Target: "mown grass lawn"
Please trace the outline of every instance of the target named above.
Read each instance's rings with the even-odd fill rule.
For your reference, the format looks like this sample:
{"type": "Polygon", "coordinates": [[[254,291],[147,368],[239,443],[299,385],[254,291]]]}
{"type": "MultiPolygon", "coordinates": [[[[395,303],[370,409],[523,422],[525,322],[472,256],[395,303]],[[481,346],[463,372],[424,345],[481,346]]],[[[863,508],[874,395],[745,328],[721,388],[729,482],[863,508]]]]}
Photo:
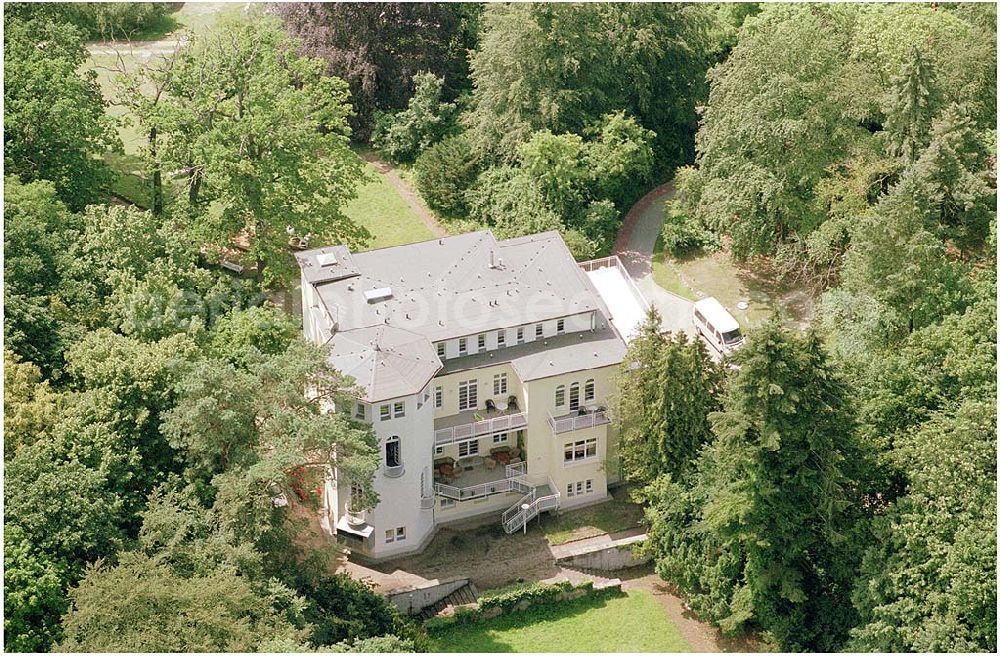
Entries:
{"type": "Polygon", "coordinates": [[[633,590],[622,596],[607,598],[583,598],[570,602],[540,606],[480,623],[453,626],[432,636],[432,650],[438,652],[683,652],[691,649],[656,598],[649,591],[633,590]]]}
{"type": "Polygon", "coordinates": [[[697,296],[681,279],[672,263],[667,260],[668,256],[664,253],[662,237],[658,237],[652,257],[652,275],[655,283],[664,289],[689,300],[697,300],[697,296]]]}
{"type": "Polygon", "coordinates": [[[358,188],[358,196],[345,207],[346,215],[365,227],[375,237],[368,248],[380,248],[434,239],[434,235],[428,227],[395,190],[373,167],[367,165],[371,178],[369,182],[358,188]]]}
{"type": "Polygon", "coordinates": [[[643,511],[640,506],[629,501],[627,488],[620,487],[613,492],[614,500],[552,516],[541,517],[540,526],[551,546],[597,536],[607,533],[614,533],[638,527],[643,519],[643,511]]]}

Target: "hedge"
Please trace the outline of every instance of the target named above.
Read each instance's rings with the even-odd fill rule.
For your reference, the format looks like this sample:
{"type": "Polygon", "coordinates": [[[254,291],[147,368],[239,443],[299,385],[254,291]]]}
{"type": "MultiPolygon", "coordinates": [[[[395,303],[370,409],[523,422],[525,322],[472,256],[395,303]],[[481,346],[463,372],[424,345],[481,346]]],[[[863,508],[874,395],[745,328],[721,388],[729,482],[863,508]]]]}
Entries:
{"type": "MultiPolygon", "coordinates": [[[[568,581],[561,581],[552,584],[540,582],[522,583],[487,591],[480,597],[477,604],[456,607],[453,616],[435,616],[425,621],[424,626],[430,634],[456,624],[467,624],[522,610],[533,606],[546,604],[593,595],[594,591],[593,581],[586,581],[576,586],[568,581]],[[572,595],[576,592],[582,593],[578,595],[572,595]]],[[[609,588],[599,591],[602,594],[620,591],[620,588],[609,588]]]]}

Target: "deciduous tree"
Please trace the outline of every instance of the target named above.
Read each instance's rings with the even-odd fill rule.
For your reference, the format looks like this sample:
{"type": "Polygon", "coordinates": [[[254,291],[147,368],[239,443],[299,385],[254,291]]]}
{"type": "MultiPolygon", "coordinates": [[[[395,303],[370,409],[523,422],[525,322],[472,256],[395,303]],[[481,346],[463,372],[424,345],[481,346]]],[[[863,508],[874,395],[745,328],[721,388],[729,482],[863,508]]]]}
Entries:
{"type": "Polygon", "coordinates": [[[235,239],[246,240],[261,283],[269,286],[291,278],[295,266],[289,250],[289,230],[298,235],[311,234],[318,243],[344,243],[356,248],[364,244],[370,235],[343,213],[343,205],[356,195],[357,184],[364,176],[363,162],[349,149],[350,130],[345,122],[351,111],[348,87],[342,80],[324,75],[322,61],[295,54],[296,42],[286,37],[276,19],[261,17],[253,20],[226,20],[200,40],[196,40],[179,56],[169,89],[174,105],[170,135],[170,157],[188,169],[189,208],[193,231],[199,238],[227,247],[235,239]]]}
{"type": "Polygon", "coordinates": [[[104,104],[94,71],[80,72],[87,57],[80,32],[71,25],[40,18],[24,21],[5,13],[4,56],[5,63],[4,98],[4,162],[7,175],[16,175],[26,182],[43,179],[52,181],[61,200],[75,211],[102,199],[112,176],[100,157],[116,140],[104,110],[104,104]]]}

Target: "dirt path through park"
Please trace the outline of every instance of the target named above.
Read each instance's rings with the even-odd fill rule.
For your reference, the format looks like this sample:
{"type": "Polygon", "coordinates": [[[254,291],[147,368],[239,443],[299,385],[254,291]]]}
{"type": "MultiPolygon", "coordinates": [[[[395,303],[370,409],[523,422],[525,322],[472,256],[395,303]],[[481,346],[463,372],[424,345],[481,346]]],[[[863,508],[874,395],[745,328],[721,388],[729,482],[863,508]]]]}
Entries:
{"type": "Polygon", "coordinates": [[[388,183],[399,195],[436,237],[447,236],[448,232],[439,222],[437,218],[406,180],[402,179],[397,170],[390,164],[379,159],[369,151],[360,153],[361,158],[372,166],[388,183]]]}

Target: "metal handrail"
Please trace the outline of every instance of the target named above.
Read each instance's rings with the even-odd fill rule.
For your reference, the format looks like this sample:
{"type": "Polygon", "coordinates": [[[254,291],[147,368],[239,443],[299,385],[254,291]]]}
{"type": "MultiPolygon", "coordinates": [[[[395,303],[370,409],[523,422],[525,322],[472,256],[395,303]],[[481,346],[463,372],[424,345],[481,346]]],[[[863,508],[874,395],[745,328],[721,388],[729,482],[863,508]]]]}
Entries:
{"type": "Polygon", "coordinates": [[[435,493],[455,500],[462,501],[500,493],[517,492],[524,493],[533,489],[523,477],[525,472],[523,467],[516,467],[525,463],[515,463],[515,465],[508,465],[506,471],[506,478],[461,488],[451,485],[440,483],[434,483],[434,489],[435,493]]]}
{"type": "MultiPolygon", "coordinates": [[[[504,513],[503,520],[503,526],[506,533],[512,533],[518,529],[523,527],[526,523],[542,512],[547,510],[551,510],[559,507],[560,493],[556,492],[553,494],[536,498],[531,501],[527,509],[522,509],[521,505],[528,502],[522,500],[517,505],[511,507],[504,513]],[[517,509],[517,513],[508,517],[508,512],[517,509]]],[[[534,496],[534,489],[531,496],[534,496]]]]}
{"type": "Polygon", "coordinates": [[[526,472],[526,463],[522,461],[518,463],[507,464],[505,470],[506,478],[516,478],[525,476],[526,472]]]}
{"type": "Polygon", "coordinates": [[[527,423],[525,413],[520,412],[507,415],[503,415],[483,420],[435,430],[435,446],[440,446],[488,434],[513,430],[525,427],[527,423]]]}
{"type": "Polygon", "coordinates": [[[579,415],[556,418],[549,413],[548,417],[548,421],[553,433],[557,434],[610,423],[610,419],[607,415],[607,410],[602,410],[596,412],[579,415]]]}
{"type": "Polygon", "coordinates": [[[535,498],[536,490],[533,488],[514,504],[505,511],[502,516],[502,521],[505,525],[513,516],[522,511],[521,506],[525,504],[530,504],[534,502],[535,498]],[[514,514],[512,515],[512,510],[514,514]]]}

